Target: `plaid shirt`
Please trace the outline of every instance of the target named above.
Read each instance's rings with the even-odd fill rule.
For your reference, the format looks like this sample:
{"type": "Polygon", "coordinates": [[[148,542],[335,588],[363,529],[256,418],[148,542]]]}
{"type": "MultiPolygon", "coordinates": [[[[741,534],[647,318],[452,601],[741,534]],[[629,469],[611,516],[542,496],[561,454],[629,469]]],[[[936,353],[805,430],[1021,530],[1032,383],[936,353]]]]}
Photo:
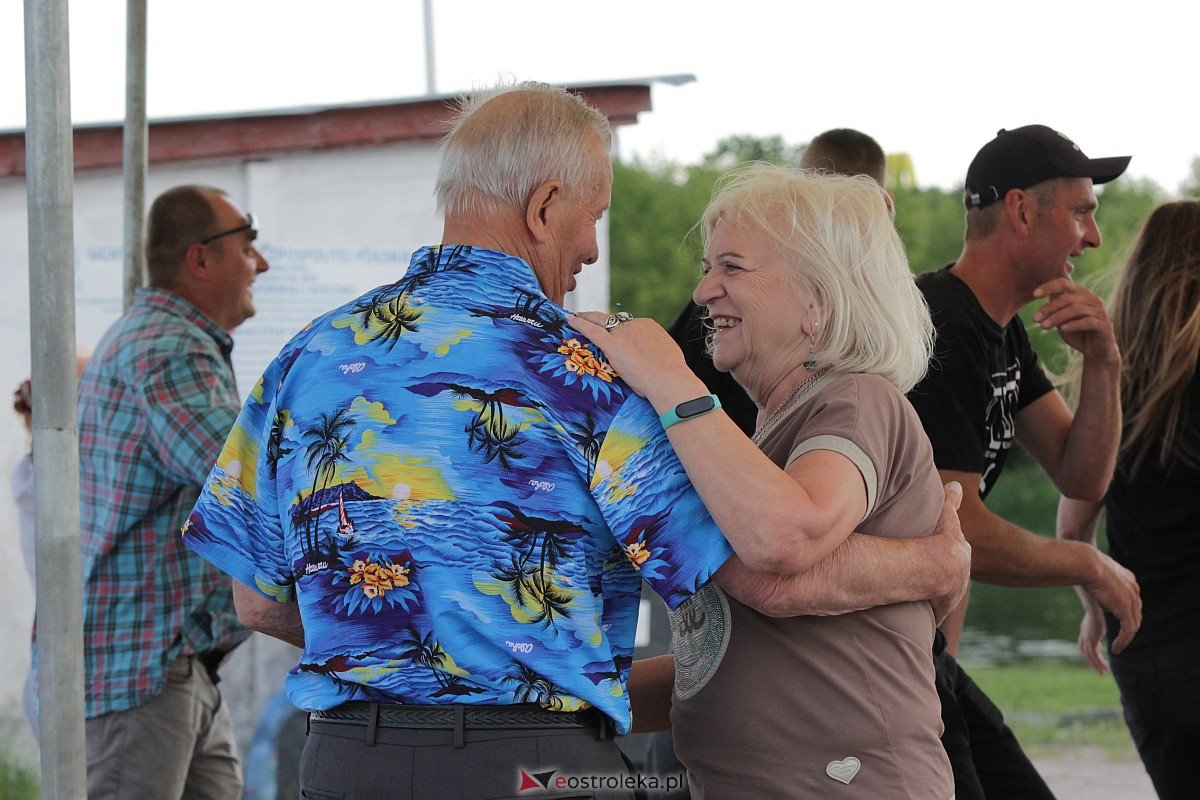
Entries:
{"type": "Polygon", "coordinates": [[[79,418],[86,717],[142,706],[162,691],[168,666],[177,656],[236,646],[249,634],[236,622],[229,579],[184,546],[179,532],[233,424],[240,405],[230,359],[232,340],[228,333],[179,296],[161,289],[139,290],[132,307],[105,333],[79,383],[79,418]]]}

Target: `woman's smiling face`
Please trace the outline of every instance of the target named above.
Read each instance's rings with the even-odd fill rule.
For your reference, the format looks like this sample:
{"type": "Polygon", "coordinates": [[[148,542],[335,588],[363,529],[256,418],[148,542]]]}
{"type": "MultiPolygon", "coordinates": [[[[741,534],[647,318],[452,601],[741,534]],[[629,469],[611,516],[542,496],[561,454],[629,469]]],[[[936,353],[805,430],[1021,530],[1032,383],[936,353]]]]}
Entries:
{"type": "Polygon", "coordinates": [[[703,260],[704,275],[692,296],[696,303],[707,306],[715,330],[712,359],[719,370],[731,372],[753,397],[764,397],[776,380],[800,367],[809,352],[809,339],[805,334],[805,311],[807,301],[800,297],[778,246],[766,233],[756,228],[736,225],[721,220],[715,227],[703,260]]]}

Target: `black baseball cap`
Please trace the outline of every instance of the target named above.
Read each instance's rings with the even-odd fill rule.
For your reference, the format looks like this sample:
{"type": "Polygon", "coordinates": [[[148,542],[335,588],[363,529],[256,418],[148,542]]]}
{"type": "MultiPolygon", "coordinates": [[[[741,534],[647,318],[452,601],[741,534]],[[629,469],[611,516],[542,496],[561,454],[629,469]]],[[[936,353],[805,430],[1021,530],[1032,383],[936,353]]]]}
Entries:
{"type": "Polygon", "coordinates": [[[1005,197],[1011,189],[1024,189],[1054,178],[1090,178],[1094,184],[1103,184],[1120,176],[1130,163],[1130,156],[1089,159],[1075,143],[1061,133],[1042,125],[1030,125],[1010,130],[1001,129],[993,140],[983,146],[972,161],[967,173],[965,206],[969,208],[983,208],[1005,197]]]}

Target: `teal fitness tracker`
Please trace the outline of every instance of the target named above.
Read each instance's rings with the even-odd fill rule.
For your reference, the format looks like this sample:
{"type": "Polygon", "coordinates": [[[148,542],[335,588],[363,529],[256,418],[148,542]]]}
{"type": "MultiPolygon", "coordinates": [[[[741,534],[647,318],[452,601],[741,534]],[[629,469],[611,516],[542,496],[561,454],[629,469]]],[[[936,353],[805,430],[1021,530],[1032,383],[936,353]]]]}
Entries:
{"type": "Polygon", "coordinates": [[[680,404],[660,415],[661,426],[665,429],[679,422],[706,414],[722,407],[719,399],[714,393],[693,399],[680,404]]]}

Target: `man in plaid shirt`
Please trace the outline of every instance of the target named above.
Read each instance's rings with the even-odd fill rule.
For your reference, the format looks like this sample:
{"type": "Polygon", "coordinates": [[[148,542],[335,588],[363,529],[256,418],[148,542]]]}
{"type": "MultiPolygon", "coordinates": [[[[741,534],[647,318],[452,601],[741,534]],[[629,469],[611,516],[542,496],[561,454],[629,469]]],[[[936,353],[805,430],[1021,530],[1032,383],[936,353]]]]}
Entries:
{"type": "Polygon", "coordinates": [[[215,686],[217,664],[248,635],[234,613],[229,579],[183,545],[179,532],[233,424],[241,404],[231,367],[232,331],[255,312],[250,284],[269,266],[255,246],[256,224],[222,191],[204,186],[179,186],[157,197],[148,216],[146,251],[150,288],[139,290],[130,309],[105,333],[79,383],[79,416],[88,790],[90,798],[241,797],[242,774],[229,715],[215,686]]]}

